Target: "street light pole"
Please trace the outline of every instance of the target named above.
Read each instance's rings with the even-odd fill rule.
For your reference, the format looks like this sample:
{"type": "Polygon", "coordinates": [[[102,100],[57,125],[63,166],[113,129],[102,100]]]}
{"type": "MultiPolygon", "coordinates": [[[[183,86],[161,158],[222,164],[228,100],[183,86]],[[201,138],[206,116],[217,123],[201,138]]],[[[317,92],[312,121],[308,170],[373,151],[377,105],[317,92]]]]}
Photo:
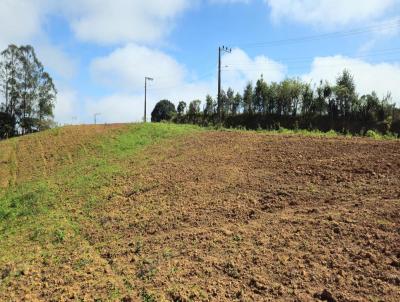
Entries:
{"type": "Polygon", "coordinates": [[[94,123],[96,126],[97,122],[97,116],[101,115],[101,113],[95,113],[94,116],[94,123]]]}
{"type": "Polygon", "coordinates": [[[145,77],[145,90],[144,107],[144,123],[146,123],[147,119],[147,111],[146,113],[147,105],[147,81],[153,81],[154,79],[150,77],[145,77]]]}

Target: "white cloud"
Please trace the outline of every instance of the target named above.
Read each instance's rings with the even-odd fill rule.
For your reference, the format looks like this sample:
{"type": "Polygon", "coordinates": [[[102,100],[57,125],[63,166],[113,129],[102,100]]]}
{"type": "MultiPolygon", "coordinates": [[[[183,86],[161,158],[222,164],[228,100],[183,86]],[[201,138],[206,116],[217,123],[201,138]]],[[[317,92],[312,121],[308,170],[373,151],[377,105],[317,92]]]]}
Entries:
{"type": "Polygon", "coordinates": [[[90,117],[96,113],[100,113],[97,119],[99,123],[127,122],[131,122],[140,121],[143,115],[143,99],[140,95],[128,94],[120,94],[116,93],[96,100],[92,99],[87,101],[85,108],[86,111],[90,117]]]}
{"type": "Polygon", "coordinates": [[[28,39],[37,34],[41,31],[42,16],[41,9],[41,5],[42,1],[38,0],[27,1],[25,0],[4,0],[0,2],[0,18],[1,22],[0,31],[0,46],[3,50],[8,44],[15,43],[20,43],[28,39]]]}
{"type": "Polygon", "coordinates": [[[125,46],[117,49],[107,56],[94,59],[91,65],[91,72],[94,78],[99,82],[110,86],[128,91],[136,91],[144,86],[144,76],[154,77],[158,83],[162,83],[163,86],[168,86],[179,85],[183,80],[186,72],[185,68],[168,55],[160,51],[133,44],[129,44],[125,46]]]}
{"type": "Polygon", "coordinates": [[[251,2],[253,0],[207,0],[212,4],[226,4],[243,3],[247,4],[251,2]]]}
{"type": "Polygon", "coordinates": [[[357,91],[361,94],[371,93],[372,91],[376,91],[380,97],[385,96],[388,92],[392,92],[393,100],[400,106],[400,63],[392,64],[386,63],[372,64],[359,59],[350,58],[341,56],[315,58],[312,64],[310,73],[303,76],[304,80],[317,83],[321,80],[327,80],[331,83],[335,83],[336,78],[344,69],[348,69],[354,76],[355,82],[357,87],[357,91]]]}
{"type": "Polygon", "coordinates": [[[278,21],[282,19],[287,19],[302,23],[326,27],[342,26],[352,23],[357,23],[365,21],[370,21],[381,16],[391,8],[398,4],[399,0],[310,0],[264,0],[270,7],[273,20],[278,21]]]}
{"type": "Polygon", "coordinates": [[[155,42],[162,38],[165,34],[169,33],[174,24],[174,18],[182,12],[190,5],[190,1],[184,0],[119,0],[110,1],[108,0],[72,0],[60,2],[60,9],[67,17],[73,30],[78,38],[82,40],[104,44],[111,44],[127,42],[155,42]]]}
{"type": "Polygon", "coordinates": [[[78,113],[80,109],[79,106],[78,95],[76,91],[72,89],[65,87],[59,87],[58,91],[56,104],[55,106],[54,115],[55,121],[61,124],[74,124],[79,123],[78,117],[78,113]]]}
{"type": "Polygon", "coordinates": [[[62,77],[71,77],[75,74],[76,66],[74,60],[70,57],[59,47],[52,45],[43,29],[43,25],[46,21],[46,16],[54,11],[54,3],[48,0],[0,0],[0,18],[1,22],[0,31],[0,51],[4,49],[10,44],[22,45],[31,44],[35,47],[39,60],[43,62],[46,69],[49,69],[53,72],[62,77]]]}
{"type": "Polygon", "coordinates": [[[223,76],[225,86],[229,86],[241,91],[248,81],[253,81],[253,83],[259,79],[262,74],[266,82],[278,81],[282,80],[285,76],[287,70],[286,66],[272,60],[265,56],[257,56],[254,58],[249,57],[243,50],[237,48],[232,50],[232,53],[223,56],[222,66],[224,67],[223,76]]]}
{"type": "Polygon", "coordinates": [[[78,68],[76,59],[75,59],[70,56],[61,48],[44,41],[40,43],[34,43],[37,44],[36,51],[37,55],[44,65],[46,70],[49,70],[50,74],[53,74],[53,72],[57,75],[63,78],[68,79],[72,78],[76,73],[78,68]]]}

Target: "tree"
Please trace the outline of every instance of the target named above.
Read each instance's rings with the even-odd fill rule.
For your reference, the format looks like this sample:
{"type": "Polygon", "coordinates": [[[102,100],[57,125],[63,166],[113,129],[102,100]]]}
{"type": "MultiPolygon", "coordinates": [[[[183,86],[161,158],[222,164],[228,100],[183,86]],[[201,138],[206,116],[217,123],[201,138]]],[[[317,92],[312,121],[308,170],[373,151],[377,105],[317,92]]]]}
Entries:
{"type": "Polygon", "coordinates": [[[189,120],[193,123],[198,123],[199,121],[198,116],[199,118],[200,112],[200,107],[201,101],[199,100],[195,100],[191,102],[190,101],[187,116],[188,114],[189,120]]]}
{"type": "Polygon", "coordinates": [[[14,136],[14,128],[13,126],[15,123],[12,116],[9,113],[0,111],[0,139],[3,139],[8,138],[14,136]]]}
{"type": "Polygon", "coordinates": [[[249,82],[246,87],[243,94],[243,99],[244,113],[252,114],[253,112],[253,87],[251,82],[249,82]]]}
{"type": "Polygon", "coordinates": [[[223,109],[224,114],[226,114],[227,115],[231,113],[232,109],[231,109],[234,102],[234,98],[235,96],[234,91],[232,88],[228,88],[227,93],[226,91],[226,96],[223,109]]]}
{"type": "Polygon", "coordinates": [[[231,109],[231,113],[232,115],[236,115],[239,112],[242,105],[242,100],[243,102],[242,95],[241,97],[240,93],[236,93],[235,97],[234,97],[231,109]]]}
{"type": "Polygon", "coordinates": [[[317,105],[318,96],[315,100],[313,91],[311,88],[309,84],[304,84],[301,90],[301,94],[302,104],[301,108],[303,116],[304,115],[310,115],[310,116],[314,115],[317,111],[317,105]]]}
{"type": "Polygon", "coordinates": [[[211,117],[215,112],[215,107],[216,105],[213,99],[210,95],[207,95],[206,97],[206,101],[204,109],[204,115],[207,117],[211,117]]]}
{"type": "Polygon", "coordinates": [[[13,117],[17,114],[18,102],[20,98],[20,89],[19,82],[21,71],[22,65],[19,59],[20,59],[19,48],[15,45],[10,45],[7,49],[1,52],[0,71],[0,82],[1,92],[5,101],[5,105],[3,103],[4,111],[13,117]]]}
{"type": "Polygon", "coordinates": [[[253,99],[253,105],[254,111],[260,113],[264,113],[267,105],[268,91],[268,86],[266,82],[264,80],[262,75],[261,78],[257,81],[255,89],[255,91],[253,99]]]}
{"type": "Polygon", "coordinates": [[[154,122],[159,122],[163,120],[170,120],[176,113],[175,105],[171,102],[168,100],[160,100],[155,106],[151,114],[151,121],[154,122]]]}
{"type": "Polygon", "coordinates": [[[342,74],[338,77],[336,81],[336,85],[335,89],[334,89],[337,101],[337,105],[339,112],[342,117],[348,117],[349,115],[357,110],[358,100],[355,89],[355,85],[353,76],[345,69],[342,74]]]}
{"type": "Polygon", "coordinates": [[[48,128],[52,121],[48,118],[53,118],[53,110],[55,105],[56,95],[57,91],[50,76],[47,72],[44,72],[40,79],[40,83],[38,88],[37,95],[38,100],[36,113],[38,120],[38,127],[40,131],[48,128]]]}
{"type": "Polygon", "coordinates": [[[361,118],[365,121],[374,122],[375,122],[379,120],[379,116],[378,115],[381,105],[379,98],[375,92],[373,91],[371,94],[363,95],[360,99],[361,106],[360,111],[361,118]]]}
{"type": "Polygon", "coordinates": [[[199,100],[195,100],[191,102],[190,102],[188,111],[188,115],[190,116],[194,116],[199,114],[200,112],[200,107],[201,101],[199,100]]]}
{"type": "Polygon", "coordinates": [[[2,112],[11,117],[7,121],[14,124],[6,126],[13,130],[9,132],[13,135],[20,133],[24,134],[45,129],[49,127],[53,113],[54,105],[56,98],[57,91],[49,74],[45,72],[43,66],[38,59],[32,46],[21,46],[11,45],[1,53],[0,66],[0,90],[3,100],[1,107],[2,112]]]}
{"type": "Polygon", "coordinates": [[[177,107],[177,112],[178,116],[182,116],[185,112],[186,106],[187,106],[185,102],[184,101],[180,101],[177,107]]]}
{"type": "Polygon", "coordinates": [[[265,108],[269,114],[277,113],[278,111],[278,104],[279,98],[280,86],[278,83],[274,82],[268,86],[267,97],[266,96],[267,101],[267,105],[263,105],[265,106],[265,108]]]}

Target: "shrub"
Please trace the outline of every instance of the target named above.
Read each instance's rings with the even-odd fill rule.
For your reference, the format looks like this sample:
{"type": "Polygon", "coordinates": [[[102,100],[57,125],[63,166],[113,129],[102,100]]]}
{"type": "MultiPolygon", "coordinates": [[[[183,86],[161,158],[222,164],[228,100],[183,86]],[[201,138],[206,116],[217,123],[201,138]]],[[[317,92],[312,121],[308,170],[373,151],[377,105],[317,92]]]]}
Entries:
{"type": "Polygon", "coordinates": [[[376,132],[372,130],[368,130],[366,133],[366,137],[377,139],[380,138],[380,135],[376,132]]]}
{"type": "Polygon", "coordinates": [[[154,122],[159,122],[165,120],[169,121],[170,120],[176,115],[176,111],[175,106],[174,104],[167,100],[160,100],[156,105],[154,109],[151,114],[151,121],[154,122]]]}

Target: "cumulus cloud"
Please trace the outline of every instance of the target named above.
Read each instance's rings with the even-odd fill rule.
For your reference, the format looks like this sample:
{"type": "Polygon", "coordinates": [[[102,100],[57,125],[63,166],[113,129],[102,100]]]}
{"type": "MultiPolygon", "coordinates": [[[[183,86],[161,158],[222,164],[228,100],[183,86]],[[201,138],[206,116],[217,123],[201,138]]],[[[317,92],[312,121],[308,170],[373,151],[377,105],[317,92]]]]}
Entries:
{"type": "Polygon", "coordinates": [[[210,2],[208,3],[215,4],[229,4],[240,3],[244,3],[246,4],[251,2],[253,0],[207,0],[210,2]]]}
{"type": "Polygon", "coordinates": [[[55,73],[57,75],[63,78],[68,79],[72,78],[76,73],[78,68],[78,64],[75,58],[73,58],[69,55],[60,47],[54,45],[48,42],[43,42],[39,43],[34,43],[37,44],[36,50],[38,58],[41,60],[45,67],[45,68],[49,70],[51,74],[55,73]]]}
{"type": "Polygon", "coordinates": [[[326,27],[343,26],[351,23],[355,23],[372,20],[380,17],[391,8],[398,4],[398,0],[354,0],[350,1],[346,0],[265,0],[270,7],[273,20],[278,21],[282,19],[291,20],[307,24],[326,27]]]}
{"type": "Polygon", "coordinates": [[[74,124],[79,123],[78,116],[79,107],[78,93],[73,89],[66,87],[62,86],[58,88],[57,102],[55,106],[54,115],[55,121],[61,124],[74,124]]]}
{"type": "Polygon", "coordinates": [[[265,80],[269,82],[282,80],[284,78],[288,68],[282,64],[272,60],[264,55],[251,58],[247,53],[240,49],[237,48],[232,50],[232,52],[223,56],[223,62],[224,72],[223,70],[224,83],[228,86],[241,90],[249,80],[255,82],[262,75],[265,80]]]}
{"type": "Polygon", "coordinates": [[[149,0],[145,1],[135,0],[116,0],[112,1],[106,0],[71,0],[60,2],[60,10],[68,19],[74,32],[78,38],[82,40],[104,44],[110,44],[132,42],[153,42],[157,41],[170,31],[174,24],[174,18],[182,12],[189,6],[190,2],[186,0],[149,0]]]}
{"type": "Polygon", "coordinates": [[[380,97],[384,97],[388,92],[392,92],[393,100],[400,106],[400,64],[396,63],[397,64],[382,63],[374,64],[363,61],[363,60],[351,58],[338,55],[338,56],[315,58],[312,64],[310,72],[302,77],[305,80],[317,83],[322,79],[334,83],[337,77],[344,69],[348,69],[354,76],[355,82],[357,87],[357,91],[361,94],[371,93],[374,89],[380,97]]]}
{"type": "Polygon", "coordinates": [[[143,87],[144,81],[144,77],[148,76],[156,78],[158,82],[162,82],[164,86],[171,86],[176,85],[182,82],[186,72],[184,67],[171,57],[161,51],[134,44],[129,44],[123,47],[118,48],[107,56],[94,59],[91,65],[91,72],[94,78],[99,82],[113,87],[130,91],[134,91],[143,87]]]}
{"type": "Polygon", "coordinates": [[[43,0],[33,0],[29,1],[25,0],[4,0],[0,2],[0,18],[1,22],[0,31],[0,45],[1,49],[5,48],[9,44],[13,43],[17,44],[22,43],[41,33],[42,28],[43,17],[46,13],[46,11],[43,0]]]}

